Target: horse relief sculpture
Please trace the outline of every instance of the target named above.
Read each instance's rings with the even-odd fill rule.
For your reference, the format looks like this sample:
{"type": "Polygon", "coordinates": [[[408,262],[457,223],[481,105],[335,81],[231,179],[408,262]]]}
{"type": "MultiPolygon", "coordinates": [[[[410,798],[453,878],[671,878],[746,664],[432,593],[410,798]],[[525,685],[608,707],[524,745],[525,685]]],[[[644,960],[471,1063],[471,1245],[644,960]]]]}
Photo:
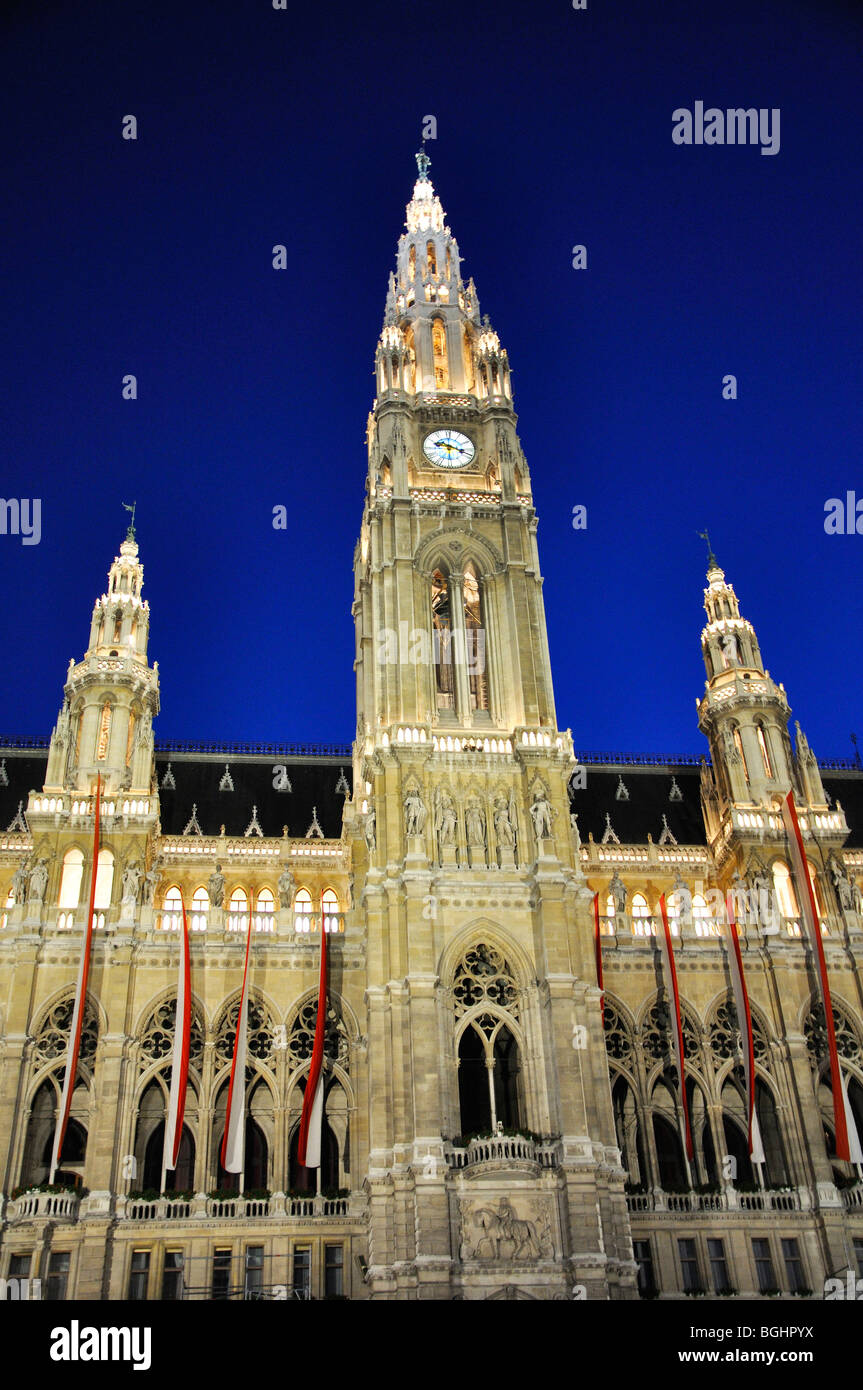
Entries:
{"type": "Polygon", "coordinates": [[[461,1200],[462,1241],[461,1254],[462,1260],[506,1260],[515,1261],[554,1257],[554,1248],[547,1211],[536,1212],[534,1203],[529,1203],[530,1218],[519,1217],[509,1197],[502,1197],[494,1205],[483,1205],[477,1201],[461,1200]]]}

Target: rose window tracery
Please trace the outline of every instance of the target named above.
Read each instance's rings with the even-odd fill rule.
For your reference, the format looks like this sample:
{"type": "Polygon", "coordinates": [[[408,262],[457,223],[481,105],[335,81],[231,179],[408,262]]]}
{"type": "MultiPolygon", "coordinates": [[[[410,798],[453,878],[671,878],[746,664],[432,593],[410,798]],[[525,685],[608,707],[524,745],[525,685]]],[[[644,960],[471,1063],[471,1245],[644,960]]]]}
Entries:
{"type": "MultiPolygon", "coordinates": [[[[70,997],[55,1004],[42,1023],[35,1041],[35,1059],[37,1068],[59,1058],[65,1058],[68,1050],[69,1037],[74,1009],[74,998],[70,997]]],[[[95,1055],[98,1038],[98,1019],[95,1009],[87,1002],[85,1006],[79,1053],[79,1059],[91,1066],[95,1055]]]]}
{"type": "MultiPolygon", "coordinates": [[[[656,1062],[673,1056],[672,1029],[672,1017],[669,1007],[665,1001],[657,1001],[651,1008],[646,1017],[641,1030],[643,1051],[656,1062]]],[[[681,1015],[684,1059],[691,1061],[697,1057],[699,1050],[698,1034],[694,1023],[683,1009],[681,1015]]]]}
{"type": "MultiPolygon", "coordinates": [[[[300,1008],[292,1023],[288,1041],[289,1064],[292,1070],[308,1061],[311,1057],[313,1048],[317,1014],[317,998],[311,998],[300,1008]]],[[[324,1055],[348,1071],[350,1046],[347,1030],[335,1001],[328,1000],[324,1036],[324,1055]]]]}
{"type": "MultiPolygon", "coordinates": [[[[174,1044],[176,1012],[176,999],[170,999],[157,1006],[148,1020],[143,1032],[140,1045],[139,1071],[147,1070],[155,1061],[171,1057],[174,1044]]],[[[189,1061],[193,1068],[200,1070],[203,1053],[203,1032],[199,1018],[193,1010],[190,1028],[189,1061]]]]}
{"type": "MultiPolygon", "coordinates": [[[[274,1026],[268,1010],[257,999],[249,998],[248,1005],[247,1052],[261,1064],[271,1064],[273,1059],[274,1026]]],[[[240,1000],[236,1000],[226,1011],[222,1018],[215,1045],[215,1050],[218,1063],[226,1063],[233,1059],[240,1000]]]]}
{"type": "MultiPolygon", "coordinates": [[[[717,1007],[709,1029],[709,1046],[714,1069],[718,1069],[723,1062],[733,1057],[742,1057],[742,1040],[735,1005],[731,998],[717,1007]]],[[[767,1042],[758,1020],[752,1017],[753,1048],[755,1060],[765,1066],[768,1061],[768,1051],[767,1042]]]]}
{"type": "Polygon", "coordinates": [[[481,943],[466,952],[455,973],[453,992],[457,1019],[469,1010],[484,1003],[492,1004],[506,1011],[515,1019],[519,1017],[518,990],[512,969],[500,951],[486,943],[481,943]]]}
{"type": "Polygon", "coordinates": [[[624,1065],[631,1065],[633,1056],[633,1046],[630,1032],[619,1012],[612,1004],[606,1002],[604,1006],[603,1017],[607,1055],[612,1059],[624,1065]]]}
{"type": "MultiPolygon", "coordinates": [[[[814,1066],[828,1058],[828,1043],[825,1014],[823,1005],[820,1000],[813,1004],[805,1024],[804,1029],[810,1061],[814,1066]]],[[[859,1036],[847,1016],[834,1005],[832,1011],[838,1056],[859,1065],[863,1063],[859,1036]]]]}

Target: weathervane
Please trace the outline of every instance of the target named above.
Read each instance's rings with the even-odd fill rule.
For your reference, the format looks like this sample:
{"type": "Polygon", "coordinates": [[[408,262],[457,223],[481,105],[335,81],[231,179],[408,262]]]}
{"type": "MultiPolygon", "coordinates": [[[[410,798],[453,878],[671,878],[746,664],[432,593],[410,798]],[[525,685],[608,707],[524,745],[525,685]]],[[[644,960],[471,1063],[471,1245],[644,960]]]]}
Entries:
{"type": "Polygon", "coordinates": [[[130,514],[131,518],[126,539],[133,541],[135,540],[135,521],[136,501],[132,505],[123,503],[122,505],[130,514]]]}
{"type": "Polygon", "coordinates": [[[718,563],[712,549],[709,536],[709,532],[706,530],[696,533],[706,542],[708,549],[708,562],[709,566],[718,568],[718,563]]]}

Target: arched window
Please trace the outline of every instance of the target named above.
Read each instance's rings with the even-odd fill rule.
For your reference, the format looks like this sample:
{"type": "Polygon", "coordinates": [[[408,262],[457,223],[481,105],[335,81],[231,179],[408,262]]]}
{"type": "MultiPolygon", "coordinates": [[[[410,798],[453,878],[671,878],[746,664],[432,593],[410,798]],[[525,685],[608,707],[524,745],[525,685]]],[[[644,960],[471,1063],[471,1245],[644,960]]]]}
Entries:
{"type": "Polygon", "coordinates": [[[782,860],[775,860],[772,866],[772,871],[775,890],[780,910],[782,917],[795,919],[799,917],[799,910],[789,868],[782,860]]]}
{"type": "MultiPolygon", "coordinates": [[[[43,1081],[35,1095],[30,1109],[20,1181],[22,1186],[33,1186],[45,1181],[49,1176],[54,1139],[59,1092],[56,1077],[50,1076],[43,1081]]],[[[74,1087],[70,1114],[60,1158],[61,1169],[55,1175],[56,1180],[78,1186],[82,1184],[87,1143],[87,1121],[90,1093],[82,1082],[74,1087]]]]}
{"type": "Polygon", "coordinates": [[[0,919],[0,929],[5,929],[7,925],[9,913],[15,905],[15,896],[14,891],[10,886],[5,904],[4,910],[0,919]]]}
{"type": "Polygon", "coordinates": [[[787,1186],[791,1185],[790,1173],[776,1105],[772,1090],[759,1076],[755,1084],[755,1105],[765,1158],[764,1175],[769,1184],[787,1186]]]}
{"type": "Polygon", "coordinates": [[[193,894],[189,924],[191,930],[202,931],[207,928],[210,903],[209,894],[205,887],[199,886],[193,894]]]}
{"type": "MultiPolygon", "coordinates": [[[[110,850],[104,849],[99,851],[97,867],[95,890],[94,909],[103,911],[110,907],[113,887],[114,871],[114,856],[110,850]]],[[[104,918],[98,922],[100,926],[104,925],[104,918]]]]}
{"type": "Polygon", "coordinates": [[[323,909],[325,930],[330,933],[340,932],[342,925],[341,920],[338,914],[338,901],[336,893],[331,889],[326,889],[323,895],[323,909]]]}
{"type": "Polygon", "coordinates": [[[694,894],[692,901],[692,912],[696,936],[718,935],[720,931],[720,926],[712,921],[710,911],[703,894],[694,894]]]}
{"type": "Polygon", "coordinates": [[[644,895],[640,892],[633,894],[631,901],[631,914],[633,921],[633,931],[635,935],[641,936],[652,935],[654,929],[648,904],[644,895]]]}
{"type": "Polygon", "coordinates": [[[637,1106],[632,1088],[623,1076],[618,1073],[612,1087],[612,1101],[617,1141],[621,1154],[622,1165],[627,1171],[629,1185],[633,1188],[647,1189],[648,1173],[645,1161],[637,1106]]]}
{"type": "MultiPolygon", "coordinates": [[[[169,1081],[167,1072],[161,1077],[154,1077],[147,1086],[139,1101],[134,1151],[138,1168],[138,1179],[132,1182],[132,1188],[160,1191],[165,1129],[165,1115],[169,1081]]],[[[195,1143],[190,1131],[184,1123],[176,1168],[165,1170],[165,1191],[188,1191],[194,1189],[195,1143]]],[[[196,1099],[193,1087],[188,1086],[186,1100],[186,1118],[195,1113],[196,1099]]]]}
{"type": "Polygon", "coordinates": [[[249,925],[249,901],[246,891],[241,887],[237,887],[232,892],[229,902],[226,926],[228,931],[247,932],[249,925]]]}
{"type": "Polygon", "coordinates": [[[616,915],[616,910],[615,901],[613,895],[609,893],[606,900],[606,917],[613,921],[616,915]]]}
{"type": "MultiPolygon", "coordinates": [[[[269,1146],[266,1135],[258,1120],[254,1116],[256,1104],[265,1108],[267,1103],[266,1094],[257,1095],[261,1088],[268,1094],[268,1086],[259,1080],[247,1097],[247,1109],[245,1119],[244,1152],[244,1192],[268,1189],[269,1146]]],[[[227,1082],[221,1089],[214,1109],[213,1130],[214,1149],[212,1159],[218,1190],[226,1193],[237,1192],[239,1188],[239,1174],[226,1171],[221,1164],[221,1149],[224,1136],[229,1086],[227,1082]]],[[[272,1116],[272,1103],[270,1098],[268,1111],[272,1116]]]]}
{"type": "Polygon", "coordinates": [[[58,907],[62,909],[73,909],[79,906],[84,865],[84,857],[82,851],[76,848],[71,848],[64,854],[58,900],[58,907]]]}
{"type": "Polygon", "coordinates": [[[689,1182],[680,1132],[676,1100],[672,1092],[665,1082],[659,1081],[653,1090],[653,1129],[660,1187],[670,1192],[688,1190],[689,1182]]]}
{"type": "Polygon", "coordinates": [[[428,272],[431,276],[437,274],[436,250],[433,241],[428,241],[426,250],[427,256],[427,262],[428,272]]]}
{"type": "Polygon", "coordinates": [[[312,905],[310,892],[303,887],[296,892],[294,903],[294,927],[296,933],[309,933],[312,925],[312,905]]]}
{"type": "Polygon", "coordinates": [[[269,888],[265,887],[259,892],[255,906],[254,918],[256,931],[274,932],[275,924],[275,906],[274,895],[269,888]]]}
{"type": "Polygon", "coordinates": [[[161,926],[163,930],[180,930],[182,926],[182,900],[180,888],[172,885],[165,893],[162,900],[161,926]]]}
{"type": "Polygon", "coordinates": [[[488,710],[488,687],[486,673],[486,633],[483,623],[481,592],[475,566],[470,562],[465,569],[463,579],[464,591],[464,615],[466,647],[466,662],[469,684],[471,710],[488,710]]]}
{"type": "Polygon", "coordinates": [[[436,317],[433,321],[432,328],[432,340],[435,388],[447,389],[449,383],[449,374],[445,324],[441,319],[436,317]]]}
{"type": "Polygon", "coordinates": [[[97,737],[96,758],[101,761],[107,758],[110,737],[112,710],[110,702],[105,700],[101,711],[99,729],[97,737]]]}
{"type": "Polygon", "coordinates": [[[734,1183],[750,1184],[754,1177],[752,1166],[749,1154],[748,1123],[745,1098],[742,1087],[730,1076],[723,1085],[721,1094],[723,1135],[726,1154],[735,1161],[729,1174],[734,1183]]]}
{"type": "Polygon", "coordinates": [[[414,280],[416,273],[416,248],[414,244],[412,244],[409,249],[408,270],[408,275],[410,280],[414,280]]]}
{"type": "Polygon", "coordinates": [[[138,718],[137,713],[133,712],[129,715],[125,763],[127,768],[130,764],[134,745],[134,741],[138,718]]]}
{"type": "Polygon", "coordinates": [[[740,759],[744,774],[745,780],[749,782],[749,775],[748,768],[740,731],[738,727],[734,725],[733,730],[733,739],[735,747],[740,759]]]}
{"type": "Polygon", "coordinates": [[[438,568],[432,576],[431,597],[433,632],[433,656],[435,672],[435,682],[436,706],[438,710],[454,710],[454,677],[452,657],[452,634],[449,580],[438,568]]]}
{"type": "Polygon", "coordinates": [[[773,773],[772,764],[767,743],[765,730],[762,724],[759,722],[756,726],[756,733],[762,759],[765,776],[769,779],[773,778],[773,773]]]}
{"type": "MultiPolygon", "coordinates": [[[[299,1122],[295,1123],[291,1133],[289,1147],[289,1189],[292,1194],[305,1194],[314,1195],[317,1190],[318,1173],[320,1177],[320,1188],[322,1192],[335,1192],[342,1186],[340,1181],[339,1145],[330,1122],[330,1109],[334,1101],[345,1096],[339,1084],[331,1084],[325,1096],[325,1112],[322,1122],[321,1147],[321,1165],[319,1170],[307,1168],[298,1162],[299,1122]]],[[[307,1079],[302,1077],[296,1090],[296,1098],[301,1106],[307,1079]]]]}
{"type": "Polygon", "coordinates": [[[471,1021],[461,1035],[458,1052],[460,1117],[462,1135],[490,1133],[501,1123],[507,1132],[518,1130],[520,1123],[520,1067],[518,1045],[513,1034],[502,1018],[489,1014],[482,1014],[471,1021]]]}

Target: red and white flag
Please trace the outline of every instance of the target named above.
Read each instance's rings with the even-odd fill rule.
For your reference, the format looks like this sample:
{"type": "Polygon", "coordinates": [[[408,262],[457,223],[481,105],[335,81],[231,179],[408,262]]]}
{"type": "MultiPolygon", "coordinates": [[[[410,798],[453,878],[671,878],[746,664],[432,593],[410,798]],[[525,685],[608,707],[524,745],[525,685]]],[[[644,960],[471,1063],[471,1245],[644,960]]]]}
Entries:
{"type": "Polygon", "coordinates": [[[663,934],[656,933],[664,965],[667,991],[673,1007],[672,1025],[671,1029],[673,1050],[677,1067],[684,1124],[686,1156],[690,1161],[695,1157],[691,1131],[688,1100],[685,1085],[684,1050],[677,978],[670,930],[664,893],[659,900],[663,926],[663,934]]]}
{"type": "Polygon", "coordinates": [[[299,1133],[298,1158],[300,1165],[310,1168],[318,1168],[321,1164],[322,1135],[324,1104],[324,1081],[323,1066],[326,1014],[327,968],[327,936],[323,892],[321,898],[321,946],[318,1002],[315,1034],[310,1069],[305,1088],[299,1133]]]}
{"type": "Polygon", "coordinates": [[[176,1168],[183,1128],[189,1061],[191,1013],[190,957],[188,927],[184,900],[181,894],[182,920],[182,938],[180,950],[175,1023],[175,1031],[168,1110],[165,1128],[162,1168],[164,1189],[164,1172],[176,1168]]]}
{"type": "Polygon", "coordinates": [[[748,1147],[751,1160],[755,1163],[764,1163],[765,1159],[755,1103],[755,1078],[754,1047],[750,1008],[743,970],[738,934],[734,916],[733,895],[730,891],[726,896],[726,917],[725,928],[727,955],[738,1022],[742,1040],[745,1083],[748,1147]]]}
{"type": "Polygon", "coordinates": [[[76,1077],[89,973],[100,838],[101,778],[99,773],[95,799],[94,834],[88,914],[79,968],[74,1009],[71,1023],[63,1086],[56,1126],[51,1159],[49,1181],[53,1183],[65,1139],[76,1077]]]}
{"type": "Polygon", "coordinates": [[[604,1020],[604,1004],[603,993],[604,989],[602,955],[600,933],[599,898],[599,894],[595,892],[594,897],[595,943],[595,949],[597,984],[601,994],[600,1001],[601,1016],[604,1020]]]}
{"type": "Polygon", "coordinates": [[[249,919],[242,990],[238,1016],[229,1089],[224,1136],[221,1151],[221,1165],[227,1172],[242,1173],[244,1165],[245,1133],[245,1108],[248,1014],[249,962],[253,915],[250,902],[249,919]]]}
{"type": "Polygon", "coordinates": [[[833,1101],[837,1159],[851,1161],[851,1135],[858,1154],[860,1145],[847,1097],[839,1063],[830,991],[819,920],[792,791],[781,804],[799,902],[817,969],[826,1028],[833,1101]]]}

